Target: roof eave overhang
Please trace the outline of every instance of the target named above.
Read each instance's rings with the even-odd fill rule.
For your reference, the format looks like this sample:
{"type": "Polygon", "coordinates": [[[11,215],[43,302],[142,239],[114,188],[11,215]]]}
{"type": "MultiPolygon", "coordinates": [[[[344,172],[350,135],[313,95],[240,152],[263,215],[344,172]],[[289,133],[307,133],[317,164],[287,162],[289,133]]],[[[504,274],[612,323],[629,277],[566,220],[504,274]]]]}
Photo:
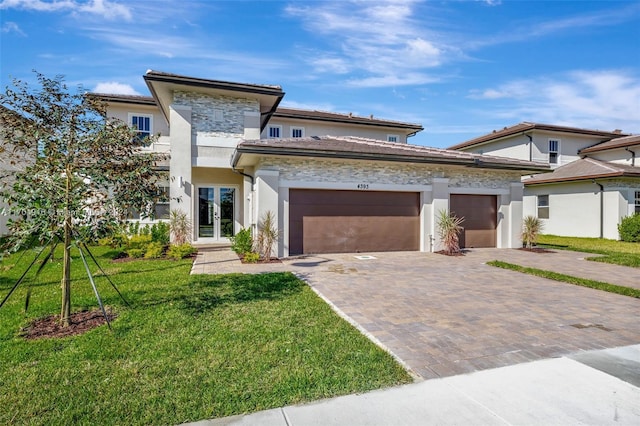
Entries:
{"type": "Polygon", "coordinates": [[[640,173],[618,172],[611,172],[613,173],[599,174],[597,175],[579,176],[563,178],[548,179],[531,182],[527,182],[526,180],[523,182],[525,186],[529,186],[546,184],[563,183],[571,182],[588,181],[592,181],[596,179],[604,179],[620,177],[640,178],[640,173]]]}
{"type": "Polygon", "coordinates": [[[259,86],[238,84],[209,80],[151,73],[147,73],[143,77],[152,95],[168,123],[170,122],[169,106],[172,101],[171,93],[178,88],[183,88],[186,90],[192,90],[217,92],[229,95],[241,93],[250,98],[257,98],[260,102],[261,126],[262,131],[280,103],[285,94],[280,88],[272,88],[259,86]]]}
{"type": "Polygon", "coordinates": [[[414,131],[407,136],[413,136],[418,132],[424,130],[424,127],[419,125],[399,123],[394,123],[390,122],[388,123],[368,121],[367,119],[340,118],[320,117],[309,115],[277,112],[273,115],[280,118],[286,118],[303,120],[327,122],[362,125],[409,130],[414,131]]]}
{"type": "Polygon", "coordinates": [[[294,157],[306,157],[378,161],[411,163],[420,164],[435,164],[457,166],[486,169],[495,169],[517,171],[524,173],[522,174],[541,173],[551,170],[537,166],[515,165],[482,161],[475,159],[447,159],[432,157],[397,155],[370,154],[366,153],[334,151],[302,150],[293,149],[244,147],[238,146],[234,152],[231,163],[232,167],[236,167],[240,161],[240,157],[244,154],[281,156],[294,157]]]}

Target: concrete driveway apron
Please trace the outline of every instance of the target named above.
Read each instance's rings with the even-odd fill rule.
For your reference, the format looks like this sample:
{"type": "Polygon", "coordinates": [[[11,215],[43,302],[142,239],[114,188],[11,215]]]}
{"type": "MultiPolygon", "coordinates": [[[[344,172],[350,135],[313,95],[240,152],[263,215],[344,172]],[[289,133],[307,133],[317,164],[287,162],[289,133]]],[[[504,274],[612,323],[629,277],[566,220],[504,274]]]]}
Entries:
{"type": "MultiPolygon", "coordinates": [[[[425,379],[448,376],[569,354],[577,351],[609,348],[640,343],[640,300],[491,267],[484,264],[486,260],[497,259],[523,264],[528,256],[545,256],[513,250],[472,250],[463,257],[450,257],[437,254],[416,252],[324,255],[285,260],[278,270],[291,270],[303,278],[339,311],[398,358],[416,374],[425,379]]],[[[599,264],[605,269],[613,265],[599,264]]],[[[627,268],[629,272],[636,273],[635,269],[627,268]]]]}

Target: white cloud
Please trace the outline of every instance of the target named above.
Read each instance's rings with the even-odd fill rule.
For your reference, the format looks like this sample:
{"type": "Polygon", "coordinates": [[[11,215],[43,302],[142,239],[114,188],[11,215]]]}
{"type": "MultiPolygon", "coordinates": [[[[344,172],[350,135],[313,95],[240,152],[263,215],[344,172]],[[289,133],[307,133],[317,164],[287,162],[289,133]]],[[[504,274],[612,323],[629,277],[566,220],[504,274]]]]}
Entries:
{"type": "Polygon", "coordinates": [[[91,92],[97,93],[110,94],[133,95],[140,95],[139,91],[138,93],[131,85],[112,81],[106,82],[98,82],[91,92]]]}
{"type": "Polygon", "coordinates": [[[122,4],[109,0],[91,0],[87,2],[80,2],[73,0],[56,0],[52,1],[34,0],[3,0],[0,3],[0,9],[18,9],[41,12],[70,12],[73,14],[86,14],[102,16],[107,19],[112,20],[121,18],[130,21],[132,17],[130,8],[122,4]]]}
{"type": "Polygon", "coordinates": [[[25,32],[19,27],[17,23],[9,21],[7,21],[2,25],[1,32],[4,33],[15,33],[21,36],[25,37],[27,36],[25,32]]]}
{"type": "Polygon", "coordinates": [[[316,73],[352,74],[347,83],[355,87],[384,87],[396,85],[421,84],[438,80],[426,74],[424,70],[436,67],[459,54],[456,49],[442,42],[443,38],[429,28],[429,19],[421,15],[418,23],[415,1],[396,1],[377,2],[350,1],[320,2],[305,6],[292,5],[285,9],[287,14],[301,20],[308,31],[325,38],[334,46],[324,51],[314,49],[307,55],[316,73]]]}
{"type": "Polygon", "coordinates": [[[640,128],[640,77],[624,70],[605,70],[595,71],[578,70],[558,76],[513,81],[497,87],[471,91],[469,98],[481,100],[488,104],[482,107],[491,114],[502,119],[517,121],[530,121],[608,130],[619,128],[631,132],[638,132],[640,128]],[[493,102],[498,104],[495,108],[491,107],[493,102]]]}

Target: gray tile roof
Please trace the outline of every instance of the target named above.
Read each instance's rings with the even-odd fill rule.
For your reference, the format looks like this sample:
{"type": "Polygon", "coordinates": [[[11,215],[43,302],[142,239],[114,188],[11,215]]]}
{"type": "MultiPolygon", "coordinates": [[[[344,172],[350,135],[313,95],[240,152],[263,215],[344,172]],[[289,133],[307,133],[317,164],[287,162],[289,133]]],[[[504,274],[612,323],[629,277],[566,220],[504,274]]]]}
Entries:
{"type": "Polygon", "coordinates": [[[273,117],[304,119],[320,121],[339,122],[382,126],[389,127],[404,128],[417,131],[424,130],[423,126],[419,124],[376,118],[372,115],[368,117],[357,116],[350,113],[346,114],[324,111],[299,109],[279,107],[274,114],[273,117]]]}
{"type": "Polygon", "coordinates": [[[456,150],[466,148],[485,143],[505,137],[532,130],[545,130],[557,132],[597,136],[609,139],[628,135],[617,131],[605,131],[554,125],[538,123],[524,122],[510,127],[505,127],[500,130],[495,130],[491,133],[454,145],[448,148],[456,150]]]}
{"type": "Polygon", "coordinates": [[[612,139],[608,141],[599,143],[590,147],[585,148],[579,151],[579,154],[584,154],[603,151],[612,149],[621,148],[627,147],[635,145],[640,145],[640,135],[630,135],[632,136],[621,137],[612,139]]]}
{"type": "Polygon", "coordinates": [[[234,166],[238,163],[240,156],[246,154],[338,158],[385,161],[394,161],[414,163],[429,163],[455,165],[483,168],[508,169],[514,170],[542,172],[549,169],[548,164],[509,158],[469,153],[407,144],[386,142],[377,140],[356,137],[315,136],[302,138],[268,139],[242,141],[237,147],[232,162],[234,166]]]}
{"type": "Polygon", "coordinates": [[[534,176],[523,181],[525,185],[531,185],[549,183],[555,183],[573,181],[587,180],[599,178],[622,177],[640,177],[640,167],[619,164],[598,160],[591,158],[583,158],[557,168],[553,172],[534,176]]]}

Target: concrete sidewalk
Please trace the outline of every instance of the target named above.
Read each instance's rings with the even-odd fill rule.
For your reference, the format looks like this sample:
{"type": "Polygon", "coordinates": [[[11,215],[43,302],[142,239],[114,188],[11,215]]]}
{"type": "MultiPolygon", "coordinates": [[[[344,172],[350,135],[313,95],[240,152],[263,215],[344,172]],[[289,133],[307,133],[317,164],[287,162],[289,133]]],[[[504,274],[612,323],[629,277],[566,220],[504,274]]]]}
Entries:
{"type": "Polygon", "coordinates": [[[574,356],[543,360],[445,378],[428,380],[420,383],[370,392],[365,394],[344,396],[302,405],[289,406],[247,415],[208,420],[192,423],[198,426],[247,425],[274,425],[288,426],[311,425],[468,425],[472,424],[493,425],[572,425],[577,424],[600,425],[640,425],[640,344],[602,351],[582,352],[574,356]]]}

